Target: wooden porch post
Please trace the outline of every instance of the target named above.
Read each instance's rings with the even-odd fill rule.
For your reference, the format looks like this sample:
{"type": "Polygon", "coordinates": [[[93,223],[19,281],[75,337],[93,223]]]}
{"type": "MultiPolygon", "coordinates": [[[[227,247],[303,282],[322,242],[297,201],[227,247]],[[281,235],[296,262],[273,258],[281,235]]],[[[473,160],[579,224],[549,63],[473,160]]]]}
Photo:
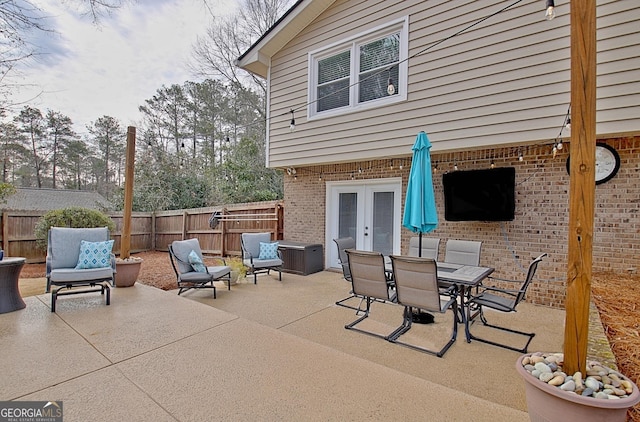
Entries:
{"type": "Polygon", "coordinates": [[[592,254],[595,196],[596,97],[596,0],[570,1],[571,39],[571,117],[569,217],[568,255],[564,360],[564,369],[567,374],[572,374],[577,371],[586,372],[586,361],[592,269],[592,254]]]}
{"type": "Polygon", "coordinates": [[[125,191],[123,217],[123,225],[121,237],[120,258],[130,258],[131,234],[132,206],[133,196],[134,173],[135,151],[136,128],[130,125],[127,130],[127,134],[125,180],[125,191]]]}

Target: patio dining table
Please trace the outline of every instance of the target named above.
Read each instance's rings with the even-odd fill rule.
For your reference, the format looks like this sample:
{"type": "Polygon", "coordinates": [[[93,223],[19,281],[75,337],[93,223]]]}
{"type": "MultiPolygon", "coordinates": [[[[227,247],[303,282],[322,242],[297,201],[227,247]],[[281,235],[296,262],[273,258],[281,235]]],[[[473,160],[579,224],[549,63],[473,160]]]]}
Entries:
{"type": "MultiPolygon", "coordinates": [[[[481,285],[482,281],[496,270],[491,267],[487,267],[464,265],[442,262],[437,262],[437,276],[439,283],[447,287],[452,284],[456,285],[458,289],[460,300],[460,312],[462,320],[465,326],[465,334],[467,342],[471,342],[471,338],[469,330],[469,322],[467,316],[468,298],[473,287],[481,285]]],[[[393,271],[391,261],[385,257],[385,271],[392,277],[393,271]]]]}

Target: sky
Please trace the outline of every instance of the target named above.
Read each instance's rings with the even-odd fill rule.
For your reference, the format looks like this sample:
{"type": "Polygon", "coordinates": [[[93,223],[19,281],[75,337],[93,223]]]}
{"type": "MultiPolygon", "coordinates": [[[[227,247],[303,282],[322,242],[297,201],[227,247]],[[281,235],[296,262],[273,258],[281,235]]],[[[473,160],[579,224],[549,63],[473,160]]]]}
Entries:
{"type": "Polygon", "coordinates": [[[47,15],[46,25],[56,31],[52,33],[35,32],[29,35],[39,51],[38,58],[21,71],[21,91],[13,95],[13,101],[39,108],[45,114],[47,109],[58,111],[72,119],[76,133],[87,134],[86,125],[105,115],[116,117],[123,128],[134,125],[141,119],[137,108],[155,94],[162,85],[181,84],[187,80],[196,81],[201,79],[192,75],[185,64],[191,57],[192,47],[198,36],[203,36],[212,19],[212,13],[221,14],[232,12],[236,0],[207,0],[210,9],[206,7],[203,0],[139,0],[115,11],[111,16],[104,16],[97,27],[88,16],[82,16],[69,7],[69,3],[58,0],[33,0],[47,15]]]}

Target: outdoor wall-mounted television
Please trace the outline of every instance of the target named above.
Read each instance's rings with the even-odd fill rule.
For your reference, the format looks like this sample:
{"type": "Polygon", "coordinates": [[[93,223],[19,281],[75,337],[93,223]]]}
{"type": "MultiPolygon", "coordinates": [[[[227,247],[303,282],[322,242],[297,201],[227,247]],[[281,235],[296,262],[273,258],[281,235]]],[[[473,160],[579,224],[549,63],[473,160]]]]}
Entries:
{"type": "Polygon", "coordinates": [[[514,219],[515,207],[515,168],[511,167],[451,172],[443,175],[443,183],[445,203],[445,220],[450,221],[509,221],[514,219]]]}

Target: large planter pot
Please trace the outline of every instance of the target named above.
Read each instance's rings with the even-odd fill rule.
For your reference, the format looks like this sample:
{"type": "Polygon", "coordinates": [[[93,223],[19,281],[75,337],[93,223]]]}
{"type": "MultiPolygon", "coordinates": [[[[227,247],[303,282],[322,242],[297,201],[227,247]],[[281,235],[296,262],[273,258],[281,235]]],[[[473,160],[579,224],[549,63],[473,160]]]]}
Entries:
{"type": "Polygon", "coordinates": [[[115,281],[116,287],[130,287],[134,285],[138,277],[143,259],[138,259],[134,260],[122,261],[118,260],[116,263],[116,274],[115,281]]]}
{"type": "Polygon", "coordinates": [[[538,379],[525,369],[522,364],[523,359],[531,354],[520,356],[516,364],[516,369],[525,382],[525,389],[528,411],[531,422],[565,422],[570,419],[583,422],[600,421],[613,422],[617,421],[622,422],[626,421],[626,413],[629,408],[640,402],[640,393],[636,385],[632,383],[633,390],[630,395],[617,399],[601,399],[590,397],[585,397],[572,392],[565,391],[558,387],[549,384],[538,379]]]}

